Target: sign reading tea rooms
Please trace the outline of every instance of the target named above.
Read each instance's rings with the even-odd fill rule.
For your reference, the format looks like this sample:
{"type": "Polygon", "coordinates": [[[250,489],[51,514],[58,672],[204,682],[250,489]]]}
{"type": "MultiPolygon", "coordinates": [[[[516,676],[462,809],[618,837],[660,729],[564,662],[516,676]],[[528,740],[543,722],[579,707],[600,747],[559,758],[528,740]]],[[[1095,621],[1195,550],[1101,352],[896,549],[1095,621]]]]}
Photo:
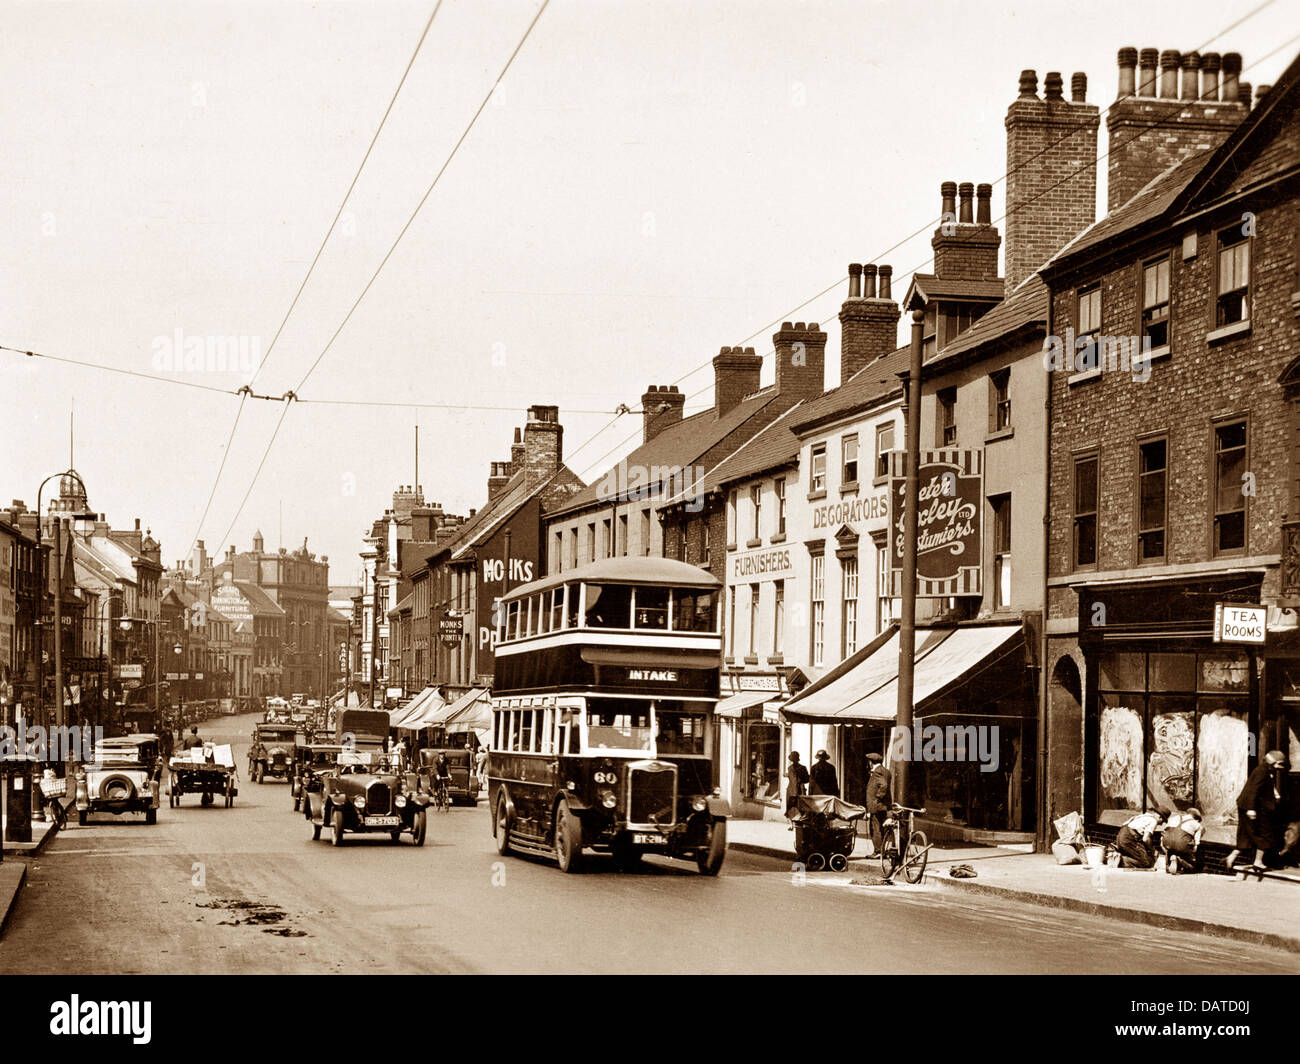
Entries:
{"type": "MultiPolygon", "coordinates": [[[[917,524],[917,597],[940,598],[981,595],[982,452],[975,450],[940,449],[920,452],[917,524]]],[[[892,596],[901,595],[906,477],[906,453],[890,452],[890,512],[888,545],[892,596]]]]}

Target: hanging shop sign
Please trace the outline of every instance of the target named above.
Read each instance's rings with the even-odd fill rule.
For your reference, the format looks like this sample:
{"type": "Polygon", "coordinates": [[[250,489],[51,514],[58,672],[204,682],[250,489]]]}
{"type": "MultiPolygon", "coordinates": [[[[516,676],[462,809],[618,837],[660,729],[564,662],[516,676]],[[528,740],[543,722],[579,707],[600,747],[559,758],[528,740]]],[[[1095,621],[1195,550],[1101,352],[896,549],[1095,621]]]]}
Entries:
{"type": "Polygon", "coordinates": [[[1227,603],[1215,603],[1213,641],[1229,643],[1263,644],[1265,640],[1267,616],[1267,607],[1260,605],[1243,605],[1227,603]]]}

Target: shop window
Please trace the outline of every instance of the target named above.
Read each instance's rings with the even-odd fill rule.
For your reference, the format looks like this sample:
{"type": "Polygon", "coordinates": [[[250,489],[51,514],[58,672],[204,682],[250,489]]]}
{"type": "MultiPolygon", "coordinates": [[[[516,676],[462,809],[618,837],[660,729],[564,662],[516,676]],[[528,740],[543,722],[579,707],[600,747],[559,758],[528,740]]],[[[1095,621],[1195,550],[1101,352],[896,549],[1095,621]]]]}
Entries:
{"type": "Polygon", "coordinates": [[[1215,445],[1214,550],[1216,554],[1244,550],[1246,543],[1246,501],[1245,488],[1247,429],[1245,420],[1215,427],[1215,445]]]}
{"type": "Polygon", "coordinates": [[[745,727],[745,763],[747,767],[745,790],[746,797],[760,801],[779,802],[781,790],[781,765],[780,761],[781,733],[778,724],[751,722],[745,727]]]}
{"type": "Polygon", "coordinates": [[[1076,458],[1074,465],[1073,568],[1091,567],[1097,565],[1098,460],[1097,454],[1076,458]]]}
{"type": "Polygon", "coordinates": [[[1250,316],[1249,290],[1251,267],[1251,253],[1250,238],[1242,233],[1243,226],[1234,226],[1219,232],[1218,237],[1218,293],[1216,307],[1216,327],[1221,327],[1248,320],[1250,316]]]}
{"type": "Polygon", "coordinates": [[[1169,256],[1165,255],[1155,260],[1145,263],[1143,267],[1143,290],[1142,333],[1144,344],[1152,350],[1166,347],[1169,343],[1170,273],[1171,262],[1169,256]]]}
{"type": "Polygon", "coordinates": [[[1140,563],[1164,561],[1166,553],[1167,440],[1157,439],[1139,444],[1139,492],[1138,559],[1140,563]]]}
{"type": "Polygon", "coordinates": [[[1207,841],[1232,843],[1236,828],[1235,798],[1246,778],[1249,748],[1249,657],[1231,651],[1201,654],[1154,652],[1104,653],[1099,660],[1097,820],[1116,825],[1140,809],[1166,814],[1196,805],[1204,815],[1207,841]]]}

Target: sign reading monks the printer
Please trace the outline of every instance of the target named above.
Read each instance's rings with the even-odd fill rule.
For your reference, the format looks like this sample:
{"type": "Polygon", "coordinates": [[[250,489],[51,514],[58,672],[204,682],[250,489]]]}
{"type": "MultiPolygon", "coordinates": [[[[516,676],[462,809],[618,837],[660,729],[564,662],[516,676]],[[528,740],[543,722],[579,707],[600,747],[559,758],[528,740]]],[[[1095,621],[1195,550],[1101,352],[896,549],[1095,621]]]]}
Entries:
{"type": "MultiPolygon", "coordinates": [[[[981,595],[982,455],[980,451],[945,449],[921,452],[917,518],[917,597],[925,598],[981,595]]],[[[906,452],[890,452],[890,511],[888,544],[892,596],[901,595],[906,491],[906,452]]]]}

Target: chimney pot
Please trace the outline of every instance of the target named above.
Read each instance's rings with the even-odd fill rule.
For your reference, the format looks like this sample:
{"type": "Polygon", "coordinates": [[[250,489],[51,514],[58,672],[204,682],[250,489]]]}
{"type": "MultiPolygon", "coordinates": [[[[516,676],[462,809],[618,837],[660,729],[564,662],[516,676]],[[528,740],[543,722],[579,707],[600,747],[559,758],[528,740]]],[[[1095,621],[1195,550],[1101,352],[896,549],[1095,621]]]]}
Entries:
{"type": "Polygon", "coordinates": [[[1164,50],[1160,56],[1161,77],[1160,82],[1160,97],[1167,99],[1176,99],[1178,95],[1178,74],[1181,61],[1181,54],[1176,50],[1164,50]]]}
{"type": "Polygon", "coordinates": [[[956,202],[957,186],[955,182],[946,181],[941,184],[941,212],[945,220],[956,218],[956,202]]]}
{"type": "Polygon", "coordinates": [[[1201,60],[1199,54],[1195,52],[1184,53],[1182,60],[1180,82],[1180,100],[1195,100],[1199,98],[1199,69],[1201,60]]]}
{"type": "Polygon", "coordinates": [[[782,323],[781,329],[784,331],[786,330],[790,330],[793,328],[793,324],[788,321],[782,323]]]}
{"type": "Polygon", "coordinates": [[[1250,82],[1240,81],[1238,89],[1238,102],[1249,110],[1251,105],[1252,91],[1252,86],[1250,82]]]}
{"type": "Polygon", "coordinates": [[[805,331],[805,322],[797,322],[794,327],[796,331],[805,331]]]}
{"type": "Polygon", "coordinates": [[[1047,73],[1044,80],[1044,99],[1053,100],[1059,100],[1063,99],[1063,79],[1061,73],[1053,71],[1047,73]]]}
{"type": "Polygon", "coordinates": [[[1217,53],[1211,52],[1203,54],[1200,65],[1201,83],[1199,98],[1205,101],[1219,101],[1219,72],[1221,65],[1221,56],[1217,53]]]}
{"type": "Polygon", "coordinates": [[[965,182],[959,186],[960,205],[959,210],[959,222],[965,224],[973,223],[972,200],[974,189],[973,183],[965,182]]]}
{"type": "Polygon", "coordinates": [[[1086,103],[1087,81],[1087,73],[1079,72],[1072,73],[1071,84],[1071,101],[1075,103],[1086,103]]]}
{"type": "Polygon", "coordinates": [[[1222,55],[1221,60],[1221,67],[1224,73],[1240,74],[1243,62],[1240,53],[1234,52],[1230,52],[1222,55]]]}
{"type": "Polygon", "coordinates": [[[879,278],[879,298],[886,300],[892,300],[891,288],[892,266],[888,265],[881,265],[878,270],[879,278]]]}
{"type": "Polygon", "coordinates": [[[1119,49],[1118,58],[1119,77],[1118,82],[1118,97],[1123,97],[1136,95],[1136,68],[1138,60],[1138,53],[1136,48],[1130,46],[1119,49]]]}
{"type": "Polygon", "coordinates": [[[1156,70],[1160,51],[1154,48],[1143,48],[1140,53],[1139,62],[1138,95],[1142,97],[1154,97],[1156,93],[1156,70]]]}
{"type": "Polygon", "coordinates": [[[1260,84],[1255,91],[1255,99],[1257,103],[1265,98],[1270,91],[1272,86],[1268,84],[1260,84]]]}
{"type": "Polygon", "coordinates": [[[848,271],[849,273],[849,298],[861,298],[862,265],[857,263],[849,265],[848,271]]]}
{"type": "Polygon", "coordinates": [[[991,204],[992,186],[988,183],[981,183],[976,188],[977,205],[976,212],[976,222],[980,225],[991,225],[991,204]]]}
{"type": "Polygon", "coordinates": [[[1221,62],[1222,75],[1219,86],[1219,100],[1226,103],[1239,102],[1240,94],[1239,90],[1242,61],[1240,53],[1231,52],[1223,55],[1221,62]]]}
{"type": "Polygon", "coordinates": [[[865,285],[864,294],[866,298],[877,298],[877,266],[873,264],[869,264],[864,266],[863,270],[865,279],[865,285]]]}
{"type": "Polygon", "coordinates": [[[1019,80],[1019,93],[1020,97],[1037,98],[1037,75],[1036,70],[1030,69],[1026,69],[1021,72],[1019,80]]]}

